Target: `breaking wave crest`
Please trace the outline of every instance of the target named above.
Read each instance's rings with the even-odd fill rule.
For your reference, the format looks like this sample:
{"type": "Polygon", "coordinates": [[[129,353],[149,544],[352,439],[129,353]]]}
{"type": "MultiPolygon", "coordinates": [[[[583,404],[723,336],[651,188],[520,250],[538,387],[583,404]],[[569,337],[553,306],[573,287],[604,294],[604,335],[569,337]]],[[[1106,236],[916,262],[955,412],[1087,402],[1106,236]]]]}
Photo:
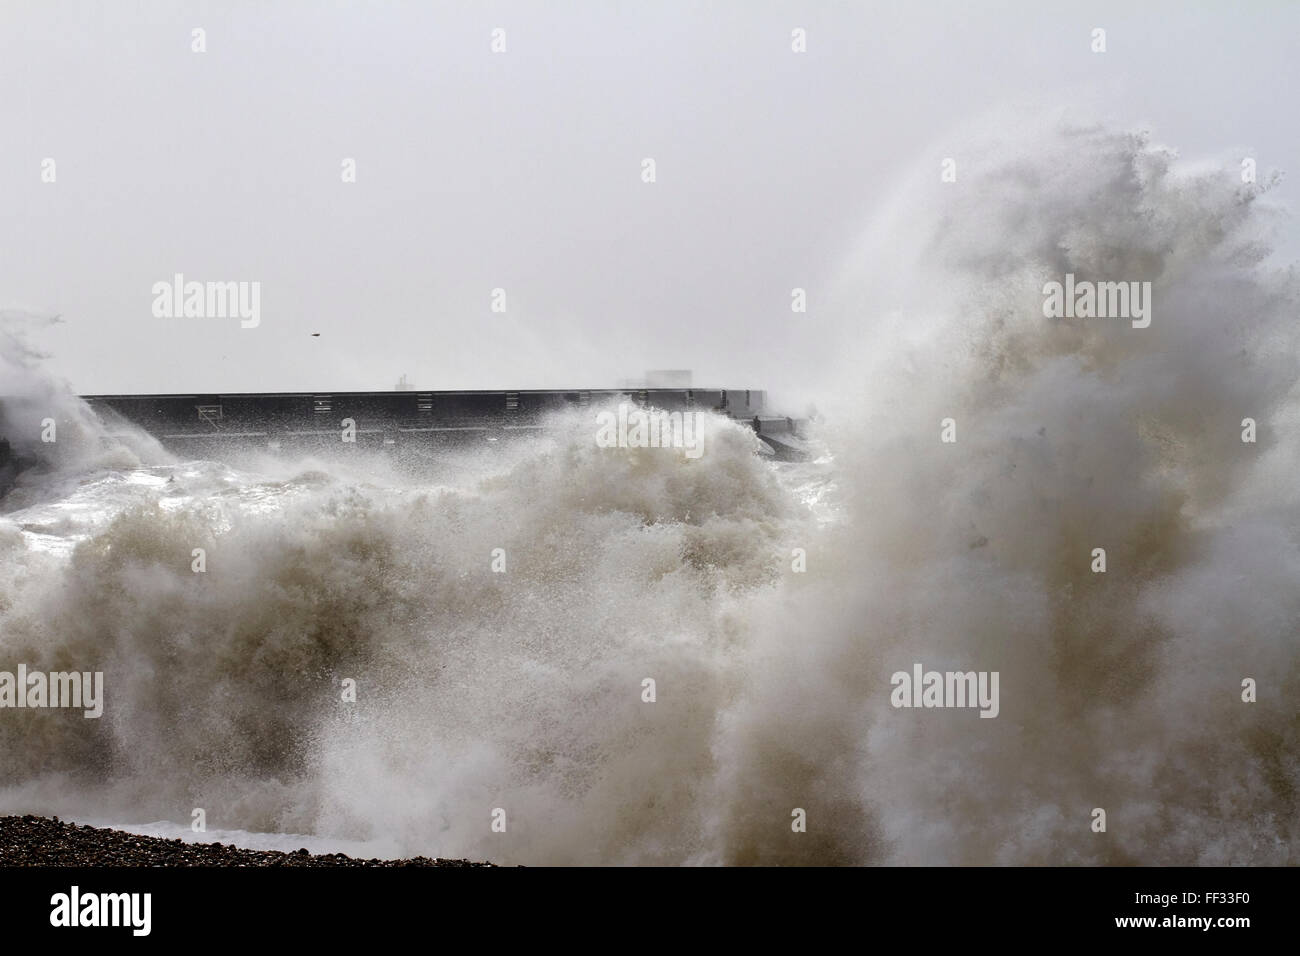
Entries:
{"type": "MultiPolygon", "coordinates": [[[[0,668],[103,670],[108,703],[100,721],[33,709],[0,711],[0,810],[185,822],[201,806],[211,826],[386,841],[396,852],[528,863],[1288,863],[1299,825],[1300,534],[1295,275],[1265,266],[1270,214],[1262,188],[1241,186],[1230,167],[1189,167],[1139,134],[1063,126],[1023,147],[996,146],[964,165],[960,190],[914,184],[868,236],[840,291],[841,315],[863,329],[852,372],[825,395],[827,459],[793,467],[763,461],[748,428],[713,418],[701,459],[658,449],[599,449],[584,418],[499,460],[471,456],[436,483],[317,461],[250,469],[168,459],[141,445],[49,469],[0,504],[0,668]],[[1065,274],[1153,282],[1153,324],[1042,318],[1042,287],[1065,274]],[[1001,714],[892,709],[889,676],[917,662],[934,669],[1000,671],[1001,714]],[[1258,703],[1241,702],[1241,680],[1259,681],[1258,703]],[[1108,832],[1091,832],[1092,808],[1107,809],[1108,832]],[[1258,421],[1258,442],[1240,441],[1245,417],[1258,421]],[[1106,548],[1107,573],[1092,573],[1093,548],[1106,548]],[[792,832],[792,809],[807,810],[807,833],[792,832]],[[339,699],[344,678],[357,681],[356,704],[339,699]],[[192,549],[206,549],[207,572],[191,571],[192,549]],[[489,828],[496,807],[507,810],[507,833],[489,828]],[[955,421],[957,442],[939,441],[944,418],[955,421]],[[657,701],[642,701],[643,679],[655,680],[657,701]],[[807,572],[792,570],[794,548],[806,552],[807,572]]],[[[22,406],[37,415],[50,399],[35,377],[22,406]]]]}

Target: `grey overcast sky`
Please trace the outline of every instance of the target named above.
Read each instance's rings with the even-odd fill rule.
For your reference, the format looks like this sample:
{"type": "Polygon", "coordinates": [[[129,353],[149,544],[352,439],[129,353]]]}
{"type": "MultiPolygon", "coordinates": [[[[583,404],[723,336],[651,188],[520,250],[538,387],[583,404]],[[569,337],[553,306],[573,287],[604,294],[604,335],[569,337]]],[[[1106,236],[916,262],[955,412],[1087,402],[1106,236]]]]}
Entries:
{"type": "MultiPolygon", "coordinates": [[[[34,334],[57,373],[82,392],[389,389],[403,373],[420,388],[600,387],[654,368],[694,368],[697,382],[803,391],[835,357],[843,322],[825,295],[855,242],[900,182],[962,150],[952,132],[984,111],[1031,99],[1040,106],[1077,106],[1108,122],[1145,127],[1186,156],[1236,150],[1257,157],[1261,171],[1300,166],[1300,127],[1292,100],[1300,84],[1300,4],[1276,2],[742,2],[261,2],[0,0],[0,308],[62,314],[63,322],[34,334]],[[236,319],[155,318],[151,285],[180,272],[188,279],[261,282],[261,325],[243,330],[236,319]],[[790,289],[808,289],[808,314],[791,314],[790,289]],[[1090,52],[1090,30],[1107,29],[1107,54],[1090,52]],[[807,53],[791,52],[793,28],[807,30],[807,53]],[[491,289],[506,289],[506,313],[491,312],[491,289]],[[657,182],[640,181],[644,157],[656,160],[657,182]],[[342,182],[343,158],[356,158],[356,183],[342,182]],[[206,30],[206,53],[191,52],[193,28],[206,30]],[[505,30],[506,52],[492,53],[492,29],[505,30]],[[56,182],[41,182],[43,159],[55,159],[56,182]]],[[[1295,185],[1285,181],[1276,194],[1291,206],[1295,185]]]]}

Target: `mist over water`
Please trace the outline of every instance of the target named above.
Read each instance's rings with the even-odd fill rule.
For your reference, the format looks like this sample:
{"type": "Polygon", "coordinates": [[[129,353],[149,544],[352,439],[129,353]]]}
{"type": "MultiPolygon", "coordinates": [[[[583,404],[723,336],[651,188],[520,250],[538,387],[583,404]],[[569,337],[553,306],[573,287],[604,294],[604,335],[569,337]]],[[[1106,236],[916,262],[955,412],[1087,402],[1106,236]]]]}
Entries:
{"type": "Polygon", "coordinates": [[[764,461],[748,428],[713,418],[699,460],[671,450],[597,448],[590,417],[572,417],[546,439],[452,457],[424,479],[382,462],[258,460],[234,465],[174,460],[147,440],[112,441],[11,336],[4,343],[4,424],[73,416],[69,442],[0,502],[0,669],[104,670],[107,702],[98,722],[67,711],[0,710],[0,810],[183,824],[201,806],[211,828],[288,832],[381,843],[396,852],[522,863],[1290,863],[1299,825],[1300,526],[1295,273],[1266,264],[1275,213],[1230,162],[1190,166],[1131,132],[1061,126],[962,158],[958,184],[916,181],[868,231],[838,290],[841,330],[826,347],[849,358],[819,400],[827,458],[797,467],[764,461]],[[972,710],[893,710],[889,675],[917,662],[929,669],[1000,671],[1000,716],[984,721],[972,710]],[[1044,319],[1042,287],[1068,273],[1099,281],[1152,281],[1151,328],[1112,319],[1044,319]],[[1244,677],[1259,682],[1258,703],[1241,703],[1244,677]],[[357,704],[340,701],[341,679],[357,680],[357,704]],[[1107,810],[1107,833],[1090,832],[1092,808],[1107,810]],[[1240,441],[1244,417],[1258,421],[1258,443],[1240,441]],[[808,832],[791,832],[791,809],[807,810],[808,832]],[[191,572],[191,549],[207,550],[207,573],[191,572]],[[490,832],[495,807],[507,810],[507,833],[490,832]],[[492,549],[505,549],[507,573],[491,572],[492,549]],[[955,420],[957,442],[940,442],[942,419],[955,420]],[[1106,548],[1107,573],[1090,571],[1096,547],[1106,548]],[[793,548],[807,551],[807,573],[792,572],[793,548]],[[656,680],[657,702],[641,702],[645,677],[656,680]]]}

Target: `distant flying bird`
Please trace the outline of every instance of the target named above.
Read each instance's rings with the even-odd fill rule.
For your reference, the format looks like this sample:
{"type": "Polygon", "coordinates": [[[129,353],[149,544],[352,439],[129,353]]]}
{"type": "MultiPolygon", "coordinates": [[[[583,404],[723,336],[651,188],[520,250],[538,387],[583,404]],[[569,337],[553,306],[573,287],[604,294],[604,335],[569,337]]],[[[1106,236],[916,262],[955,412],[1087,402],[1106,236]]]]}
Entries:
{"type": "Polygon", "coordinates": [[[316,333],[311,333],[312,337],[319,337],[320,335],[320,333],[318,332],[316,333]]]}

